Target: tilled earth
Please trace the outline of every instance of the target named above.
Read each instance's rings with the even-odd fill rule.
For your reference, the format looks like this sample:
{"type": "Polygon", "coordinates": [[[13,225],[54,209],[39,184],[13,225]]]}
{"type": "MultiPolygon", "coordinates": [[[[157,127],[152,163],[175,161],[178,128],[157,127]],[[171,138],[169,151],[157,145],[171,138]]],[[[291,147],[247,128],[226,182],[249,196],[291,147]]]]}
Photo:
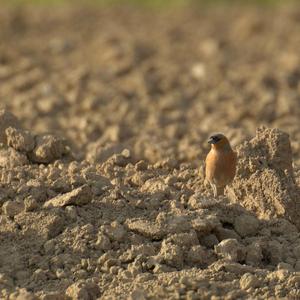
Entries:
{"type": "Polygon", "coordinates": [[[0,299],[9,299],[204,299],[300,299],[300,34],[300,7],[191,7],[159,12],[132,7],[107,8],[93,7],[54,7],[46,8],[36,7],[0,8],[0,194],[0,299]],[[203,161],[208,150],[207,137],[214,131],[225,133],[238,153],[239,163],[236,178],[223,197],[215,199],[203,176],[203,161]]]}

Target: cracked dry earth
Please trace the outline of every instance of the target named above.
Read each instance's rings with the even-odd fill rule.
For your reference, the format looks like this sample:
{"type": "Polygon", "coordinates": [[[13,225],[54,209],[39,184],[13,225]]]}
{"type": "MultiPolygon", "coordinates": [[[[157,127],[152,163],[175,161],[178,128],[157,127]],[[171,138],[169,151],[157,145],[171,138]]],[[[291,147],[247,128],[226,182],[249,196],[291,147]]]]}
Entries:
{"type": "Polygon", "coordinates": [[[0,299],[41,299],[46,300],[81,299],[300,299],[300,71],[300,7],[234,8],[217,6],[208,8],[186,8],[170,11],[150,11],[134,8],[93,8],[73,7],[29,8],[1,8],[0,15],[0,184],[0,299]],[[239,157],[237,176],[223,198],[215,199],[203,178],[203,161],[208,150],[206,139],[212,131],[223,131],[229,138],[239,157]]]}

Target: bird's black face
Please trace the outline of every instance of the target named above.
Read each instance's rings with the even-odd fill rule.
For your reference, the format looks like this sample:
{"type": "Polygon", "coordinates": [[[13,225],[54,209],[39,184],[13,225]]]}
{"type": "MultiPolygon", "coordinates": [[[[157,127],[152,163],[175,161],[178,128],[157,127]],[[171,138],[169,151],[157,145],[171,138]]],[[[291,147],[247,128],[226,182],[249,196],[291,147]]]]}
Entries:
{"type": "Polygon", "coordinates": [[[223,135],[221,134],[217,134],[210,136],[210,137],[208,141],[209,144],[216,144],[223,139],[223,135]]]}

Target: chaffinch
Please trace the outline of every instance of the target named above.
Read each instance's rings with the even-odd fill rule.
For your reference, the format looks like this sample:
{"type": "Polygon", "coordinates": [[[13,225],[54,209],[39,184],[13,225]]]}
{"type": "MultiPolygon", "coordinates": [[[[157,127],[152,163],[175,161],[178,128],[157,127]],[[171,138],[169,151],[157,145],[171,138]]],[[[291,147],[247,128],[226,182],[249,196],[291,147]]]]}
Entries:
{"type": "Polygon", "coordinates": [[[222,133],[211,135],[207,143],[211,144],[211,149],[206,158],[205,165],[206,165],[205,170],[206,179],[210,184],[212,188],[215,197],[222,195],[224,195],[224,190],[225,186],[231,183],[235,175],[236,169],[237,159],[237,155],[232,149],[228,140],[222,133]]]}

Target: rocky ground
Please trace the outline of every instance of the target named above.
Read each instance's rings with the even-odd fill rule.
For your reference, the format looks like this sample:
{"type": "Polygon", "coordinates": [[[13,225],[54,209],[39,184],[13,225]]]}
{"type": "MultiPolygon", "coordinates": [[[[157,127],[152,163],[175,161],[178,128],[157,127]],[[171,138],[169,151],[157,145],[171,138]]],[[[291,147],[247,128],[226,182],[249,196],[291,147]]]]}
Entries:
{"type": "Polygon", "coordinates": [[[135,299],[300,299],[300,56],[300,7],[217,7],[175,9],[161,12],[134,8],[67,8],[0,8],[0,178],[0,299],[135,299]],[[227,134],[239,157],[237,176],[224,197],[215,199],[204,180],[203,161],[208,150],[207,138],[214,130],[227,134]]]}

